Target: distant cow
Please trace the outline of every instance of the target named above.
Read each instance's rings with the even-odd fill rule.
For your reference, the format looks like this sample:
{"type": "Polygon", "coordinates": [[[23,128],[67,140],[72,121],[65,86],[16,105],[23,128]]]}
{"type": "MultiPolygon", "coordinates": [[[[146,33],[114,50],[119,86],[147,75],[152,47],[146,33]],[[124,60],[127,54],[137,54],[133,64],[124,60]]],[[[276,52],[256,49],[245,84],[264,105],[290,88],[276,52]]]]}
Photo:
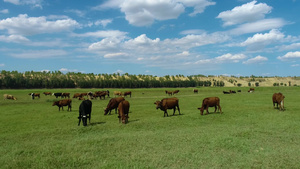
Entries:
{"type": "Polygon", "coordinates": [[[52,96],[53,94],[56,98],[61,97],[62,97],[62,93],[53,93],[52,96]]]}
{"type": "Polygon", "coordinates": [[[230,94],[230,92],[224,91],[222,92],[225,94],[230,94]]]}
{"type": "Polygon", "coordinates": [[[73,98],[76,98],[81,97],[81,93],[75,93],[73,96],[73,98]]]}
{"type": "Polygon", "coordinates": [[[175,90],[174,92],[173,90],[173,95],[178,93],[179,91],[180,90],[175,90]]]}
{"type": "Polygon", "coordinates": [[[96,99],[98,96],[101,100],[102,98],[105,99],[105,96],[108,95],[109,96],[108,92],[106,91],[98,91],[94,93],[93,97],[96,99]]]}
{"type": "Polygon", "coordinates": [[[165,93],[169,95],[169,96],[174,94],[173,93],[172,91],[167,91],[166,89],[165,93]]]}
{"type": "Polygon", "coordinates": [[[202,107],[197,109],[201,110],[200,111],[201,115],[203,115],[203,111],[206,110],[206,114],[209,114],[208,108],[211,107],[215,107],[215,112],[214,112],[215,114],[218,106],[218,110],[219,108],[221,115],[222,113],[222,112],[220,104],[220,99],[217,97],[209,97],[204,99],[203,98],[202,107]]]}
{"type": "Polygon", "coordinates": [[[78,116],[79,121],[78,126],[79,126],[82,119],[83,124],[83,126],[87,126],[87,118],[89,118],[89,124],[90,122],[91,116],[92,106],[92,102],[89,100],[85,100],[83,101],[82,101],[79,107],[79,118],[78,116]]]}
{"type": "Polygon", "coordinates": [[[105,110],[103,111],[105,112],[104,115],[107,115],[108,111],[110,115],[111,114],[111,110],[115,109],[115,113],[117,113],[117,109],[120,102],[124,100],[126,100],[122,97],[116,97],[118,98],[114,98],[110,99],[110,100],[105,110]]]}
{"type": "Polygon", "coordinates": [[[30,95],[33,100],[35,97],[41,98],[40,97],[40,93],[30,93],[27,95],[30,95]]]}
{"type": "Polygon", "coordinates": [[[45,96],[50,95],[51,95],[51,92],[43,92],[43,93],[45,96]]]}
{"type": "Polygon", "coordinates": [[[166,114],[168,117],[167,109],[171,109],[175,110],[173,112],[173,116],[175,113],[177,107],[179,114],[180,114],[179,102],[178,98],[174,97],[175,98],[165,98],[160,101],[157,101],[153,104],[156,104],[156,109],[162,109],[160,110],[164,111],[164,118],[166,114]]]}
{"type": "Polygon", "coordinates": [[[231,91],[228,92],[232,93],[236,93],[236,91],[229,90],[231,91]]]}
{"type": "Polygon", "coordinates": [[[122,92],[118,91],[114,91],[114,95],[115,97],[118,96],[122,96],[122,92]]]}
{"type": "Polygon", "coordinates": [[[70,99],[66,99],[62,100],[53,102],[52,106],[53,106],[57,105],[59,108],[59,112],[60,110],[61,107],[63,111],[63,106],[68,106],[68,111],[71,111],[71,106],[72,100],[70,99]]]}
{"type": "Polygon", "coordinates": [[[251,93],[254,92],[255,89],[253,88],[251,88],[247,91],[251,93]]]}
{"type": "Polygon", "coordinates": [[[3,95],[3,96],[6,101],[6,99],[17,100],[17,98],[12,95],[6,94],[3,95]]]}
{"type": "Polygon", "coordinates": [[[285,96],[281,93],[274,93],[272,97],[273,105],[274,109],[275,108],[275,104],[277,104],[277,108],[278,110],[278,105],[280,105],[279,108],[279,110],[284,110],[284,100],[285,96]]]}
{"type": "Polygon", "coordinates": [[[64,98],[62,97],[68,98],[66,97],[70,98],[70,93],[62,93],[61,97],[64,98]]]}
{"type": "Polygon", "coordinates": [[[195,93],[198,93],[198,89],[193,89],[194,94],[195,93]]]}
{"type": "Polygon", "coordinates": [[[121,122],[124,124],[126,124],[128,121],[129,115],[128,117],[130,105],[128,101],[126,100],[124,100],[120,102],[118,106],[118,112],[119,114],[118,119],[119,117],[119,122],[123,121],[121,122]]]}
{"type": "Polygon", "coordinates": [[[126,91],[128,92],[124,92],[123,96],[125,97],[125,96],[129,95],[131,97],[132,92],[130,91],[126,91]]]}

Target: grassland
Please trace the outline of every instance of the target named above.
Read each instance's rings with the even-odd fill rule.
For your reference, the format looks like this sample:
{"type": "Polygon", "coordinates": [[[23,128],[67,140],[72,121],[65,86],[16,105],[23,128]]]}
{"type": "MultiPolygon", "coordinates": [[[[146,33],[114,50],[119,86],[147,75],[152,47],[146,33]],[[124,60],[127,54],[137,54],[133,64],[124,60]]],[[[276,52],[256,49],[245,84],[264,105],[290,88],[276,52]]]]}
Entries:
{"type": "MultiPolygon", "coordinates": [[[[109,100],[93,100],[93,107],[91,123],[87,127],[77,126],[78,108],[81,101],[73,99],[72,111],[58,111],[58,107],[52,106],[52,102],[56,99],[52,96],[43,96],[39,99],[32,100],[27,93],[48,91],[55,92],[70,92],[73,96],[75,92],[97,91],[97,89],[64,89],[6,90],[0,90],[1,96],[6,93],[16,96],[18,101],[0,99],[1,122],[0,127],[0,164],[1,168],[149,168],[300,168],[300,143],[300,117],[298,104],[300,87],[257,87],[255,93],[247,93],[248,88],[199,88],[199,94],[194,94],[191,88],[180,88],[178,96],[182,115],[171,116],[173,111],[169,110],[169,117],[163,117],[163,112],[155,109],[154,101],[167,97],[163,90],[176,90],[163,88],[157,89],[121,89],[121,91],[131,90],[133,93],[132,98],[125,98],[131,103],[129,123],[125,125],[119,123],[116,114],[104,116],[104,108],[109,100]],[[201,106],[202,99],[209,96],[220,96],[223,115],[218,113],[201,116],[197,107],[201,106]],[[273,109],[271,97],[274,92],[281,92],[286,96],[285,103],[286,112],[273,109]],[[221,92],[229,89],[233,90],[242,89],[241,93],[225,95],[221,92]]],[[[115,89],[109,89],[112,93],[115,89]]],[[[213,112],[213,108],[208,109],[213,112]]]]}

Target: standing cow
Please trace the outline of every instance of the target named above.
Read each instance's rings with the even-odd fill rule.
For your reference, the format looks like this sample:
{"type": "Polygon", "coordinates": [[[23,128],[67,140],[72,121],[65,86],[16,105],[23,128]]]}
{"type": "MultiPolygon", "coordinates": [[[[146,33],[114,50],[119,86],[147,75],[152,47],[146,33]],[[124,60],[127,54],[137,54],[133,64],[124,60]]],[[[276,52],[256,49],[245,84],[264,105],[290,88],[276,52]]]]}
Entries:
{"type": "Polygon", "coordinates": [[[217,106],[219,110],[222,115],[221,105],[220,107],[220,101],[219,97],[209,97],[204,99],[203,98],[202,107],[197,109],[201,110],[200,111],[201,115],[203,115],[203,111],[206,110],[206,115],[209,114],[208,108],[211,107],[215,107],[215,112],[213,113],[216,113],[217,108],[217,106]]]}
{"type": "Polygon", "coordinates": [[[87,118],[89,118],[89,124],[90,122],[91,116],[92,106],[92,102],[89,100],[86,100],[82,101],[82,102],[79,107],[79,118],[78,116],[79,121],[78,126],[80,125],[81,119],[83,123],[83,126],[87,126],[87,118]]]}
{"type": "Polygon", "coordinates": [[[272,97],[273,105],[274,109],[275,108],[275,104],[277,104],[277,108],[278,110],[278,105],[280,105],[279,108],[279,110],[284,110],[284,100],[285,96],[281,93],[274,93],[272,97]]]}
{"type": "Polygon", "coordinates": [[[164,118],[166,114],[168,117],[167,109],[171,109],[175,110],[173,112],[173,116],[175,113],[177,107],[179,114],[180,115],[179,101],[178,98],[174,97],[175,98],[165,98],[160,101],[157,101],[153,104],[156,104],[156,109],[162,109],[160,110],[164,111],[164,118]]]}
{"type": "Polygon", "coordinates": [[[61,107],[63,111],[63,106],[68,106],[68,109],[66,110],[71,111],[71,106],[72,100],[70,99],[66,99],[62,100],[53,102],[52,106],[53,106],[57,105],[59,108],[59,112],[61,107]]]}
{"type": "Polygon", "coordinates": [[[124,100],[120,102],[118,106],[118,110],[119,116],[118,115],[119,121],[120,124],[121,120],[123,124],[126,124],[128,121],[129,115],[128,117],[130,105],[128,101],[126,100],[124,100]]]}
{"type": "Polygon", "coordinates": [[[103,111],[105,112],[104,115],[107,115],[108,111],[110,115],[111,114],[111,110],[115,109],[115,113],[117,113],[117,109],[120,102],[124,100],[126,100],[122,97],[116,97],[118,98],[114,98],[110,99],[110,100],[105,110],[103,111]]]}
{"type": "Polygon", "coordinates": [[[17,100],[17,98],[12,95],[6,94],[3,95],[4,100],[9,99],[13,100],[17,100]]]}

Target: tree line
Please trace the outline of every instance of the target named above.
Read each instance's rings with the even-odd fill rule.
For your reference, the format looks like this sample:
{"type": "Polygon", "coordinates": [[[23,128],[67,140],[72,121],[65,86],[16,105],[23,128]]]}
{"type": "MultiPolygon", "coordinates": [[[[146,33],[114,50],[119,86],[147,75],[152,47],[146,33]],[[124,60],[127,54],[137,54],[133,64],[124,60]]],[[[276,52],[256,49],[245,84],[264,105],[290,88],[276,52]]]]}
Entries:
{"type": "Polygon", "coordinates": [[[40,72],[28,71],[24,72],[12,71],[8,71],[2,70],[0,74],[0,88],[4,89],[37,88],[148,88],[171,87],[190,87],[207,86],[205,87],[214,86],[218,86],[222,87],[226,84],[222,81],[217,81],[201,80],[200,75],[188,76],[181,75],[171,76],[167,75],[163,77],[159,77],[150,75],[131,75],[127,73],[123,74],[116,73],[112,74],[98,74],[88,73],[88,74],[77,72],[69,72],[65,74],[59,71],[45,72],[47,71],[40,72]]]}

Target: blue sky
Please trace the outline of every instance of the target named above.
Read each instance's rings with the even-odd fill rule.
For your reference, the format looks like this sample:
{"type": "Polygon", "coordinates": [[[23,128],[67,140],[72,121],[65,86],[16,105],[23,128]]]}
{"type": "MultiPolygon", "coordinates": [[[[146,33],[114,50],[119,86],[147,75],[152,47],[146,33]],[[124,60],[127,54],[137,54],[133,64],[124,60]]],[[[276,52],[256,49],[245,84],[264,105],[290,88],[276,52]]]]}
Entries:
{"type": "Polygon", "coordinates": [[[299,0],[259,0],[255,1],[243,0],[233,0],[229,1],[219,0],[97,0],[92,1],[82,0],[0,0],[0,70],[16,71],[52,71],[93,73],[97,74],[106,73],[110,74],[115,73],[144,74],[161,76],[168,75],[194,75],[201,74],[205,75],[264,76],[299,76],[300,68],[300,36],[299,31],[300,25],[299,0]]]}

